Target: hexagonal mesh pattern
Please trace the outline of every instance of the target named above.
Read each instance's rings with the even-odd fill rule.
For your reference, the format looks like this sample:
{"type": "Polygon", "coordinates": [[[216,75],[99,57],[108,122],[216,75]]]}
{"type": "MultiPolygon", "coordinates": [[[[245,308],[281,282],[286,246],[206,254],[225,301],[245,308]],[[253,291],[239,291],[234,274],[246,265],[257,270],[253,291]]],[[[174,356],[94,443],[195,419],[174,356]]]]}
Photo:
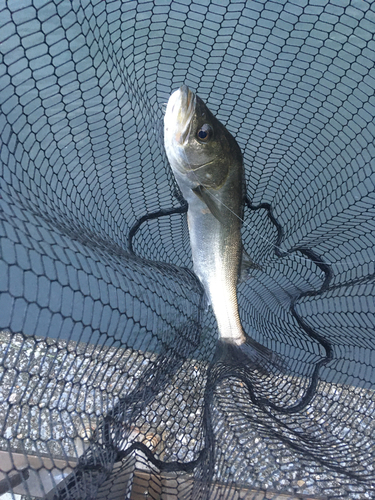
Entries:
{"type": "Polygon", "coordinates": [[[65,0],[1,0],[0,5],[0,138],[1,142],[0,259],[0,491],[19,499],[247,499],[280,498],[375,499],[374,397],[375,253],[375,124],[375,3],[364,0],[141,1],[65,0]],[[237,288],[243,329],[283,359],[282,369],[268,373],[215,360],[216,322],[192,269],[185,205],[175,182],[163,148],[163,112],[170,93],[184,83],[191,87],[235,136],[244,154],[247,194],[243,231],[244,248],[261,267],[237,288]]]}

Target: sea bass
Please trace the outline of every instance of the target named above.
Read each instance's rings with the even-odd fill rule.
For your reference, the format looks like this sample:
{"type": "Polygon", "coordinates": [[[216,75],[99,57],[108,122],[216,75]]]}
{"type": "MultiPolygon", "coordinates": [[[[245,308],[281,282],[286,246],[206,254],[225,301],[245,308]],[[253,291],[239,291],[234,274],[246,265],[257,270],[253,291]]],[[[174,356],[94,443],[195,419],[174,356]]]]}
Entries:
{"type": "Polygon", "coordinates": [[[237,297],[237,284],[242,268],[251,266],[251,260],[243,253],[241,234],[241,227],[244,209],[245,185],[243,163],[241,151],[235,139],[209,110],[201,99],[184,85],[170,96],[164,119],[164,143],[167,156],[177,182],[188,205],[188,224],[194,271],[201,282],[214,312],[218,326],[221,353],[238,351],[241,357],[260,367],[264,367],[264,363],[273,362],[275,354],[245,334],[240,321],[237,297]]]}

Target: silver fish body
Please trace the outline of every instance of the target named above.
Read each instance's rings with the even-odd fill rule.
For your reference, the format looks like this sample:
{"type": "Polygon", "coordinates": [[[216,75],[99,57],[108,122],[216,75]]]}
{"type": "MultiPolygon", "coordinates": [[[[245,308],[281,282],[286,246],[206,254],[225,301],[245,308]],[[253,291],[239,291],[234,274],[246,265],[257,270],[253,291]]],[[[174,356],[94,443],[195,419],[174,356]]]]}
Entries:
{"type": "Polygon", "coordinates": [[[259,365],[266,361],[272,361],[272,352],[246,335],[242,327],[239,315],[237,296],[237,284],[240,273],[243,253],[241,235],[245,189],[243,163],[241,151],[235,139],[213,114],[208,109],[201,99],[192,92],[185,85],[172,94],[168,102],[164,120],[164,143],[168,159],[182,193],[188,204],[188,223],[194,270],[203,285],[214,312],[218,324],[219,338],[223,343],[241,347],[244,355],[259,365]]]}

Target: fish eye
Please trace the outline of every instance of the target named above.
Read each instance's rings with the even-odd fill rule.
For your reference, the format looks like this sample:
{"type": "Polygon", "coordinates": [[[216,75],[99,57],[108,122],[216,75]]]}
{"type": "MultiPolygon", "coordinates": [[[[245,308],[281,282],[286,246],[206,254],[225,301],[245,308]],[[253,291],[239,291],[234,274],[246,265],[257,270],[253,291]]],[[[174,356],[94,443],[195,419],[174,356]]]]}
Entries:
{"type": "Polygon", "coordinates": [[[207,142],[211,139],[212,135],[212,129],[210,125],[206,124],[203,125],[203,126],[199,128],[196,134],[197,139],[201,142],[207,142]]]}

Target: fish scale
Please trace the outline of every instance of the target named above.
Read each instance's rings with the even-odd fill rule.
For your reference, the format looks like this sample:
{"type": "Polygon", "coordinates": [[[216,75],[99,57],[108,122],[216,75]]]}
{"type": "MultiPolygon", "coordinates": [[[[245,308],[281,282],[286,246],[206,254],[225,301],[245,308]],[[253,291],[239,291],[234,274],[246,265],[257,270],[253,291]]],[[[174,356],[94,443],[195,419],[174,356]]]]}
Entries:
{"type": "Polygon", "coordinates": [[[202,100],[184,85],[170,96],[164,119],[164,141],[166,153],[171,167],[182,194],[188,204],[188,224],[194,271],[201,282],[214,312],[218,324],[219,338],[217,357],[225,361],[250,364],[263,371],[266,365],[279,365],[278,358],[274,353],[254,340],[244,332],[239,315],[237,295],[237,285],[241,269],[241,260],[246,261],[252,267],[260,269],[247,258],[243,258],[241,227],[243,218],[245,185],[242,155],[239,147],[234,138],[224,126],[209,110],[202,100]]]}

